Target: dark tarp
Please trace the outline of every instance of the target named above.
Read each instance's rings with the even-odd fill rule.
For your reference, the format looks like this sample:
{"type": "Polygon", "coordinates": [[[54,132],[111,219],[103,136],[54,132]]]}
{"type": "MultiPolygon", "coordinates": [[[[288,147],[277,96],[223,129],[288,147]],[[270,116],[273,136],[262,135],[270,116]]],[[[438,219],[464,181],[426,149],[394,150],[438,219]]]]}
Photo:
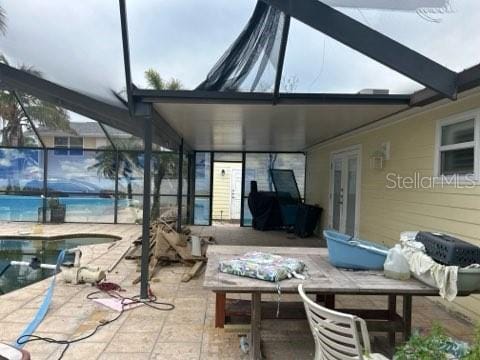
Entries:
{"type": "Polygon", "coordinates": [[[280,206],[275,192],[257,192],[257,185],[256,181],[251,181],[251,190],[248,199],[249,208],[252,215],[252,226],[254,229],[263,231],[268,230],[272,230],[280,228],[283,226],[282,215],[281,216],[280,206]]]}
{"type": "Polygon", "coordinates": [[[262,2],[258,1],[253,13],[246,26],[228,50],[221,57],[209,73],[206,79],[198,86],[196,90],[219,91],[265,91],[273,88],[275,76],[268,78],[267,69],[276,71],[280,50],[281,36],[285,22],[285,15],[280,11],[262,2]]]}

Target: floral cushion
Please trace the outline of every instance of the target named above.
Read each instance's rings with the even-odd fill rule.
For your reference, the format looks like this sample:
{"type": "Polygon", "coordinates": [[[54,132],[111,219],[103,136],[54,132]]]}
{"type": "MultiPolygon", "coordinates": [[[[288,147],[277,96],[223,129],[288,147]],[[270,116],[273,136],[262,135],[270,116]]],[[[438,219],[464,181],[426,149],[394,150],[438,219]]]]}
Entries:
{"type": "Polygon", "coordinates": [[[301,261],[297,259],[285,257],[268,253],[256,252],[249,252],[239,257],[228,260],[220,261],[219,268],[220,272],[274,282],[277,282],[293,276],[298,277],[303,277],[299,274],[305,270],[305,264],[301,261]]]}

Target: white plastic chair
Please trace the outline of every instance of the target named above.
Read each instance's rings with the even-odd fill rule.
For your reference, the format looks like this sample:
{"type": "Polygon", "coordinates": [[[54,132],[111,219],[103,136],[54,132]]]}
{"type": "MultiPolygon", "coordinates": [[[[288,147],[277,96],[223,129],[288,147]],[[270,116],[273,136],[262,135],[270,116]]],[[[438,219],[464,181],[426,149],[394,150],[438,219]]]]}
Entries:
{"type": "Polygon", "coordinates": [[[298,291],[304,303],[305,308],[310,327],[315,341],[315,360],[389,360],[381,354],[371,354],[370,344],[368,332],[365,321],[357,316],[346,314],[323,307],[316,303],[306,296],[301,283],[298,287],[298,291]],[[359,335],[359,329],[361,334],[362,348],[359,335]]]}

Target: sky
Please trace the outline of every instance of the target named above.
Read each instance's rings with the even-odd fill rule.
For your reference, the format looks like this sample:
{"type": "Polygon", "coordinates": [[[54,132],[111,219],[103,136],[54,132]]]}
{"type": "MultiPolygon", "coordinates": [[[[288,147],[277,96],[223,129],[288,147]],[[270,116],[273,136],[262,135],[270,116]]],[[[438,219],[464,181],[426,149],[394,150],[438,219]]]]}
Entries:
{"type": "MultiPolygon", "coordinates": [[[[84,0],[80,1],[50,0],[1,0],[1,5],[6,11],[8,28],[6,36],[0,38],[0,52],[6,54],[13,65],[24,64],[30,65],[41,71],[44,77],[67,87],[114,102],[111,89],[119,91],[125,88],[124,69],[118,4],[118,0],[84,0]]],[[[153,67],[166,79],[174,77],[180,80],[186,89],[193,89],[202,81],[218,59],[234,40],[245,25],[255,5],[255,0],[127,0],[130,48],[133,81],[140,88],[145,87],[144,71],[153,67]]],[[[396,0],[324,0],[332,5],[351,6],[354,2],[362,7],[337,7],[344,13],[425,55],[455,71],[460,71],[480,62],[480,0],[406,0],[401,3],[404,8],[391,10],[400,3],[396,0]],[[436,8],[421,12],[413,9],[420,4],[436,8]]],[[[411,93],[422,86],[323,35],[296,20],[292,20],[285,60],[284,79],[291,79],[295,84],[295,92],[331,92],[354,93],[366,88],[389,89],[391,93],[411,93]]]]}

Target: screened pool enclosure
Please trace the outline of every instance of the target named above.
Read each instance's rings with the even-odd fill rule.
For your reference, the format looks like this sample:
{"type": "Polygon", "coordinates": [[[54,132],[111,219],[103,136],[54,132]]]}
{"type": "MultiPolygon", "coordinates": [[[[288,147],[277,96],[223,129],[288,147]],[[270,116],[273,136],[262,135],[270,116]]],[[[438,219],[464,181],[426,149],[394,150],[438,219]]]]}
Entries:
{"type": "MultiPolygon", "coordinates": [[[[28,221],[49,222],[47,211],[51,202],[56,200],[65,207],[65,222],[142,223],[144,188],[144,144],[142,139],[44,101],[11,91],[4,91],[3,104],[16,114],[14,120],[5,117],[0,132],[0,221],[28,221]],[[12,129],[15,121],[19,123],[18,129],[12,129]]],[[[179,163],[179,153],[155,145],[151,160],[152,175],[151,180],[151,209],[153,217],[174,211],[175,216],[179,198],[184,205],[183,220],[187,221],[189,153],[183,153],[183,160],[179,163]],[[181,186],[182,194],[177,191],[181,186]],[[178,171],[180,164],[183,171],[178,171]]]]}
{"type": "Polygon", "coordinates": [[[0,220],[46,221],[49,203],[66,207],[65,221],[92,222],[143,223],[142,297],[147,295],[149,221],[161,212],[171,211],[184,223],[211,224],[213,166],[219,153],[237,153],[242,164],[241,199],[241,224],[249,225],[249,214],[245,203],[251,180],[257,180],[261,189],[270,190],[268,170],[273,167],[294,169],[302,196],[309,193],[304,187],[306,161],[303,153],[313,147],[396,114],[424,106],[441,99],[455,100],[458,94],[478,85],[480,46],[477,28],[480,9],[477,0],[429,0],[407,1],[291,0],[129,1],[123,0],[88,0],[74,3],[57,0],[4,0],[0,5],[0,116],[1,120],[0,179],[0,220]],[[149,79],[146,73],[160,75],[149,79]]]}

